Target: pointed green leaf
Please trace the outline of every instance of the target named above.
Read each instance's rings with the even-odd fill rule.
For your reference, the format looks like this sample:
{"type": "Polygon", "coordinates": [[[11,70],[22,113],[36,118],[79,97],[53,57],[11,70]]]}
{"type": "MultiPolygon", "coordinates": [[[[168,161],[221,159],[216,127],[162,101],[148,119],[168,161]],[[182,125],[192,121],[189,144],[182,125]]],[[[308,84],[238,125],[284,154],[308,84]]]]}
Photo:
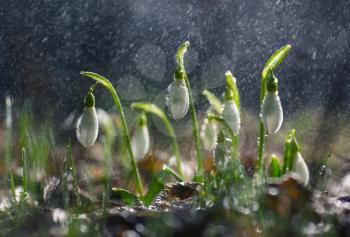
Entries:
{"type": "Polygon", "coordinates": [[[153,201],[156,196],[163,190],[164,186],[163,182],[161,180],[158,176],[154,175],[152,175],[152,179],[150,183],[148,192],[147,193],[144,197],[143,201],[146,206],[149,206],[153,201]]]}
{"type": "Polygon", "coordinates": [[[288,171],[292,169],[292,166],[294,162],[294,159],[298,151],[300,150],[300,146],[296,139],[296,133],[295,129],[291,129],[288,133],[285,139],[284,151],[284,155],[283,174],[287,173],[288,171]]]}
{"type": "Polygon", "coordinates": [[[210,114],[206,117],[210,120],[212,119],[220,123],[226,128],[229,133],[231,138],[234,138],[235,136],[231,128],[223,118],[210,114]]]}
{"type": "Polygon", "coordinates": [[[145,112],[152,113],[161,118],[165,118],[166,116],[164,112],[157,106],[155,104],[139,102],[135,102],[137,103],[132,103],[131,106],[133,108],[144,110],[145,112]]]}
{"type": "Polygon", "coordinates": [[[190,42],[188,41],[186,41],[180,45],[177,50],[176,56],[176,60],[177,64],[181,66],[182,68],[184,65],[184,54],[186,53],[187,49],[190,44],[190,42]]]}
{"type": "Polygon", "coordinates": [[[138,199],[136,196],[127,190],[119,188],[112,188],[112,191],[113,195],[116,195],[121,198],[123,202],[129,205],[131,205],[135,203],[138,199]]]}
{"type": "Polygon", "coordinates": [[[271,157],[271,158],[269,170],[269,177],[280,177],[281,175],[281,168],[280,166],[278,157],[274,154],[271,157]]]}
{"type": "Polygon", "coordinates": [[[91,78],[95,80],[99,83],[103,85],[108,88],[112,86],[111,85],[110,81],[106,78],[96,73],[92,72],[81,71],[80,74],[91,78]]]}
{"type": "Polygon", "coordinates": [[[214,94],[207,90],[205,90],[201,93],[205,96],[206,96],[211,106],[213,107],[216,112],[216,113],[220,114],[222,109],[222,104],[219,98],[214,95],[214,94]]]}
{"type": "Polygon", "coordinates": [[[273,54],[266,63],[262,72],[262,77],[265,78],[269,72],[270,71],[274,71],[275,68],[282,62],[284,58],[290,50],[291,49],[291,45],[289,44],[282,47],[273,54]]]}
{"type": "Polygon", "coordinates": [[[181,176],[175,171],[170,167],[168,165],[164,164],[163,166],[163,170],[162,170],[164,173],[174,177],[177,180],[175,181],[182,182],[183,182],[183,180],[181,176]]]}

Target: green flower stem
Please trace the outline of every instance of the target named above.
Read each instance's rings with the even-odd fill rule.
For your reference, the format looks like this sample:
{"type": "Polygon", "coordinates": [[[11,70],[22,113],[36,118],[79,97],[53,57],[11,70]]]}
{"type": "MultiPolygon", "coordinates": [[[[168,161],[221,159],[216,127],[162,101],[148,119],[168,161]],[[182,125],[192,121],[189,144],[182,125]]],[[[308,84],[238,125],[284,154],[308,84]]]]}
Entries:
{"type": "Polygon", "coordinates": [[[5,133],[4,152],[6,169],[5,169],[8,174],[5,174],[5,177],[9,177],[10,181],[11,192],[13,201],[13,202],[17,207],[16,195],[15,190],[15,186],[13,174],[11,168],[11,154],[12,136],[12,128],[10,127],[6,127],[5,133]]]}
{"type": "Polygon", "coordinates": [[[178,66],[182,70],[184,79],[189,93],[189,101],[191,112],[191,118],[192,122],[193,134],[195,141],[196,154],[197,162],[197,173],[199,181],[199,182],[203,182],[204,180],[203,176],[204,170],[204,158],[200,136],[199,132],[199,128],[197,118],[195,107],[194,105],[192,93],[189,81],[184,65],[184,55],[187,50],[187,48],[190,44],[188,40],[179,46],[176,56],[176,59],[178,66]]]}
{"type": "Polygon", "coordinates": [[[264,144],[265,146],[265,130],[262,122],[260,118],[259,125],[259,129],[258,146],[258,161],[256,165],[256,173],[262,174],[263,164],[264,144]]]}
{"type": "Polygon", "coordinates": [[[72,153],[70,139],[69,142],[67,146],[67,152],[68,166],[69,171],[72,172],[73,180],[73,185],[75,193],[76,198],[76,202],[78,207],[81,206],[81,202],[80,197],[79,190],[78,186],[77,181],[76,169],[73,160],[72,153]]]}
{"type": "Polygon", "coordinates": [[[26,151],[25,147],[22,147],[21,152],[21,159],[23,172],[22,181],[22,193],[25,195],[27,195],[28,184],[27,169],[27,165],[28,163],[26,151]]]}
{"type": "Polygon", "coordinates": [[[107,136],[103,138],[103,149],[105,165],[104,184],[103,202],[102,204],[103,216],[107,215],[106,214],[106,212],[107,202],[110,195],[111,183],[111,164],[112,159],[110,151],[111,151],[111,144],[107,136]]]}
{"type": "MultiPolygon", "coordinates": [[[[268,77],[274,70],[283,60],[292,47],[289,44],[282,47],[273,54],[266,63],[263,69],[262,74],[261,80],[260,95],[260,108],[262,108],[262,104],[265,96],[267,92],[266,85],[266,80],[268,77]]],[[[263,158],[264,154],[265,136],[265,130],[261,119],[260,117],[259,123],[259,127],[258,148],[258,160],[256,166],[256,173],[262,174],[263,172],[263,158]]]]}
{"type": "Polygon", "coordinates": [[[98,74],[91,72],[81,72],[80,74],[91,78],[95,80],[105,87],[109,90],[112,96],[116,106],[120,113],[121,119],[122,121],[123,131],[126,138],[127,148],[131,159],[131,163],[133,171],[135,174],[137,189],[141,199],[143,198],[143,186],[142,182],[134,155],[132,151],[132,147],[131,146],[129,133],[123,109],[118,95],[117,92],[113,86],[108,79],[98,74]]]}
{"type": "Polygon", "coordinates": [[[183,179],[182,163],[180,154],[179,149],[176,138],[176,135],[172,126],[169,120],[165,114],[160,108],[153,104],[149,103],[143,103],[140,102],[136,103],[132,103],[131,106],[133,108],[141,109],[146,112],[151,113],[159,117],[163,122],[170,136],[172,141],[173,151],[175,155],[177,169],[180,177],[183,179]]]}

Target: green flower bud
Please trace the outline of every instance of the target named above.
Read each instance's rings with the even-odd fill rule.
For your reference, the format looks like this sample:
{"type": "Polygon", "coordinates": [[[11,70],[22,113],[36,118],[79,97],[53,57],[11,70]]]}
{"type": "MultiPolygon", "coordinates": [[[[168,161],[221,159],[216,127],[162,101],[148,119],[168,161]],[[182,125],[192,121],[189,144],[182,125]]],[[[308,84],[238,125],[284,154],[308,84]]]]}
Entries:
{"type": "Polygon", "coordinates": [[[87,94],[85,98],[85,107],[94,107],[95,105],[95,98],[92,92],[92,90],[90,90],[87,94]]]}

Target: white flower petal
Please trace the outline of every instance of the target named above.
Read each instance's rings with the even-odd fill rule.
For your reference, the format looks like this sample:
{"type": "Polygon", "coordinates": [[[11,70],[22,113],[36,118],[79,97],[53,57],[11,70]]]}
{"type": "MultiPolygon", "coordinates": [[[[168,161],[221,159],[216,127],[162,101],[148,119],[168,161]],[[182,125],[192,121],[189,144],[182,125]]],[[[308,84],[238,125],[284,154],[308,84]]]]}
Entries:
{"type": "Polygon", "coordinates": [[[280,99],[277,93],[272,93],[268,92],[265,97],[263,101],[262,110],[262,121],[267,134],[273,134],[278,132],[282,124],[283,120],[283,112],[281,104],[280,99]]]}
{"type": "Polygon", "coordinates": [[[180,119],[184,117],[187,113],[189,106],[189,93],[184,80],[179,80],[172,82],[168,87],[167,106],[168,104],[170,111],[170,112],[173,118],[176,119],[180,119]]]}
{"type": "Polygon", "coordinates": [[[222,117],[230,127],[232,130],[234,134],[238,134],[240,127],[240,122],[241,124],[239,111],[237,107],[237,106],[233,100],[227,100],[224,105],[222,117]]]}
{"type": "Polygon", "coordinates": [[[91,147],[95,142],[97,138],[98,134],[98,118],[97,116],[95,107],[85,107],[82,115],[81,116],[78,120],[76,128],[76,135],[80,143],[85,147],[91,147]]]}
{"type": "Polygon", "coordinates": [[[306,163],[305,162],[300,152],[298,152],[294,160],[293,167],[293,171],[298,174],[299,178],[301,182],[304,186],[307,186],[309,182],[309,170],[306,163]]]}
{"type": "Polygon", "coordinates": [[[133,150],[134,157],[138,160],[142,159],[147,154],[150,144],[150,138],[149,131],[147,125],[142,125],[144,126],[139,126],[137,127],[133,136],[131,140],[132,152],[133,150]]]}

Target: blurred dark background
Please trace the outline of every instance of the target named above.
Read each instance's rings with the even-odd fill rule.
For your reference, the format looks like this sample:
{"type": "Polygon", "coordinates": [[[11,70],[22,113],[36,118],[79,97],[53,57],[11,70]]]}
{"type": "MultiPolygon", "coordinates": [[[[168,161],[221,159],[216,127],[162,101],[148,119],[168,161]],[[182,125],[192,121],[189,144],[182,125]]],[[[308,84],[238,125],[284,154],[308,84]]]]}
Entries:
{"type": "MultiPolygon", "coordinates": [[[[335,124],[321,123],[315,125],[321,129],[318,143],[326,142],[323,136],[327,135],[327,143],[335,131],[336,119],[349,119],[350,103],[350,0],[306,0],[240,1],[208,0],[152,0],[148,1],[136,0],[76,0],[72,1],[52,0],[9,0],[0,2],[0,107],[3,108],[5,94],[11,95],[19,106],[26,101],[30,101],[38,116],[53,115],[59,122],[73,110],[82,106],[82,100],[91,83],[79,76],[79,71],[84,70],[95,71],[111,79],[118,87],[125,103],[132,100],[153,100],[154,96],[164,90],[171,81],[174,67],[174,54],[178,45],[187,39],[192,43],[186,59],[190,77],[195,94],[207,88],[215,92],[220,93],[224,84],[224,72],[230,69],[237,78],[243,106],[257,114],[259,110],[259,99],[260,73],[265,62],[274,51],[288,43],[292,44],[292,50],[275,74],[280,80],[280,93],[286,118],[301,108],[311,108],[323,112],[324,122],[335,118],[335,124]]],[[[105,90],[98,90],[99,105],[105,108],[112,107],[112,102],[105,90]]],[[[206,102],[204,98],[197,103],[199,107],[206,102]]]]}

